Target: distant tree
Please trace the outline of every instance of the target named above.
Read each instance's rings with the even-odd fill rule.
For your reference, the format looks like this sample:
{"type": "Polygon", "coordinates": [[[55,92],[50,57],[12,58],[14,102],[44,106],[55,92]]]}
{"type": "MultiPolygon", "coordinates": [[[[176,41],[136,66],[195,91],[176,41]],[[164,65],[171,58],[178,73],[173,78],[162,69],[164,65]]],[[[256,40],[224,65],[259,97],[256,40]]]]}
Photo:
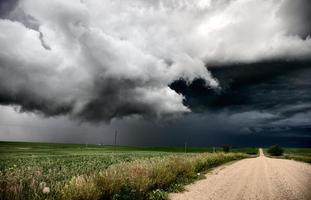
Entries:
{"type": "Polygon", "coordinates": [[[230,146],[228,145],[224,145],[223,148],[223,152],[228,153],[230,150],[230,146]]]}
{"type": "Polygon", "coordinates": [[[276,144],[277,145],[274,145],[270,147],[269,148],[267,152],[271,155],[274,156],[279,156],[283,155],[284,151],[280,146],[276,144]]]}

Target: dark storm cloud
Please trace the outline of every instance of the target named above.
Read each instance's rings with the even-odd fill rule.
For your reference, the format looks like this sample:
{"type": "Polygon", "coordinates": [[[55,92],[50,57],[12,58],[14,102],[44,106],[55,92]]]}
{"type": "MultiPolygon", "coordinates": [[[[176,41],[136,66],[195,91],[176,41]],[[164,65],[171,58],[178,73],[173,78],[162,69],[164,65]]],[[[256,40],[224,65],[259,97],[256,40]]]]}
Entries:
{"type": "MultiPolygon", "coordinates": [[[[129,2],[109,1],[88,1],[62,0],[48,1],[23,0],[9,2],[1,1],[0,40],[0,104],[20,106],[20,111],[40,113],[46,116],[67,115],[73,119],[96,122],[107,121],[117,118],[139,116],[149,119],[159,119],[169,117],[176,117],[188,112],[207,108],[213,110],[223,108],[251,110],[248,108],[274,109],[278,100],[271,97],[268,104],[264,103],[273,83],[268,81],[269,88],[262,84],[264,80],[291,72],[291,67],[281,67],[276,64],[258,67],[243,68],[240,64],[255,63],[269,60],[292,61],[304,61],[309,59],[311,54],[311,39],[305,36],[309,29],[301,29],[308,16],[290,8],[289,1],[189,1],[145,1],[137,0],[129,2]],[[184,79],[188,84],[198,78],[203,82],[196,81],[189,86],[185,85],[179,87],[187,87],[191,96],[184,92],[179,92],[174,80],[184,79]],[[284,13],[289,13],[291,19],[298,17],[300,23],[289,19],[284,13]],[[251,95],[252,91],[257,91],[255,96],[251,95]],[[209,65],[220,65],[214,68],[209,65]]],[[[289,87],[279,93],[291,92],[289,87]]],[[[293,102],[291,98],[284,97],[284,101],[293,102]]]]}
{"type": "MultiPolygon", "coordinates": [[[[303,135],[310,137],[310,128],[311,120],[310,116],[311,110],[311,62],[271,62],[267,63],[261,63],[235,66],[231,66],[210,68],[211,72],[218,80],[223,90],[217,91],[205,88],[202,80],[198,80],[189,85],[182,81],[177,81],[170,86],[187,97],[185,103],[194,111],[201,113],[208,112],[221,113],[225,112],[233,116],[237,114],[244,117],[238,119],[237,123],[242,124],[243,127],[251,133],[260,133],[264,134],[271,133],[279,133],[284,136],[291,134],[304,138],[303,135]],[[267,116],[259,117],[263,115],[256,116],[256,113],[246,114],[253,111],[259,113],[264,113],[267,116]],[[243,124],[249,118],[256,119],[251,123],[243,124]]],[[[227,121],[228,117],[224,117],[222,121],[227,121]]],[[[241,131],[232,131],[236,133],[241,131]]]]}
{"type": "Polygon", "coordinates": [[[276,143],[283,146],[300,147],[310,147],[311,142],[311,138],[308,126],[296,126],[296,128],[273,127],[267,126],[263,127],[261,123],[263,123],[269,119],[275,117],[271,114],[257,111],[249,111],[251,112],[235,113],[237,114],[224,112],[219,113],[215,112],[201,113],[202,114],[194,113],[188,114],[179,120],[172,123],[160,126],[153,124],[139,121],[129,125],[123,125],[120,131],[120,139],[131,144],[142,145],[146,145],[183,146],[186,141],[189,146],[220,146],[224,145],[239,146],[244,146],[248,147],[253,146],[265,147],[276,143]]]}
{"type": "MultiPolygon", "coordinates": [[[[158,111],[154,109],[158,108],[155,102],[154,102],[152,107],[148,102],[143,102],[135,97],[131,92],[132,88],[142,87],[144,83],[138,83],[135,81],[124,79],[122,80],[106,79],[98,78],[94,83],[97,87],[94,88],[93,94],[96,94],[84,107],[79,114],[78,118],[87,121],[97,122],[104,121],[109,121],[114,118],[121,118],[124,116],[138,115],[142,115],[146,118],[155,118],[154,114],[158,111]]],[[[161,117],[165,117],[164,112],[161,117]]],[[[136,95],[139,96],[139,94],[136,95]]]]}
{"type": "Polygon", "coordinates": [[[42,114],[49,116],[65,115],[66,114],[72,110],[72,108],[70,104],[64,104],[60,105],[55,103],[52,99],[48,99],[36,96],[30,92],[28,93],[26,89],[24,93],[22,92],[15,94],[10,91],[7,91],[0,86],[1,91],[0,94],[0,104],[3,105],[23,105],[18,109],[16,109],[20,112],[35,112],[38,114],[42,114]]]}
{"type": "MultiPolygon", "coordinates": [[[[290,105],[298,101],[302,103],[306,103],[311,101],[311,95],[308,91],[311,89],[311,85],[309,77],[311,74],[311,62],[263,62],[265,63],[248,64],[244,64],[230,66],[216,67],[210,67],[209,69],[214,77],[218,80],[221,90],[215,90],[205,87],[204,80],[199,79],[188,85],[184,80],[176,81],[170,86],[176,91],[185,95],[186,97],[185,103],[198,111],[200,110],[200,106],[213,109],[225,109],[228,107],[236,108],[239,110],[244,108],[248,110],[257,109],[271,109],[280,105],[290,105]]],[[[293,110],[283,111],[289,114],[293,112],[293,110]]],[[[298,110],[303,110],[308,109],[305,107],[298,108],[298,110]]]]}

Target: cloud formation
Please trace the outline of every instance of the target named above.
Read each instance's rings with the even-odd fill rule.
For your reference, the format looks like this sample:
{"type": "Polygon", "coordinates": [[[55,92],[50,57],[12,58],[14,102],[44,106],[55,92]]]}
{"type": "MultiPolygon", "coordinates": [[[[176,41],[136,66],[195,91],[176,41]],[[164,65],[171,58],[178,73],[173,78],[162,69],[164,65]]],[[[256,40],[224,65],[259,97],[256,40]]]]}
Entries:
{"type": "MultiPolygon", "coordinates": [[[[258,0],[224,1],[195,1],[187,0],[183,1],[165,0],[154,1],[136,0],[132,1],[84,0],[79,1],[73,0],[63,1],[59,0],[47,1],[22,0],[13,5],[8,5],[9,11],[1,9],[0,30],[0,103],[4,105],[18,105],[22,111],[38,112],[47,116],[68,115],[72,118],[90,121],[109,121],[114,118],[119,118],[136,115],[151,118],[157,118],[177,116],[191,110],[183,104],[184,96],[168,86],[176,80],[183,79],[189,83],[198,78],[205,81],[206,87],[217,88],[218,84],[206,67],[212,64],[225,65],[235,63],[247,63],[268,60],[303,60],[311,57],[311,39],[303,32],[303,36],[294,31],[282,11],[288,1],[264,1],[258,0]]],[[[290,11],[294,16],[301,13],[290,11]]]]}

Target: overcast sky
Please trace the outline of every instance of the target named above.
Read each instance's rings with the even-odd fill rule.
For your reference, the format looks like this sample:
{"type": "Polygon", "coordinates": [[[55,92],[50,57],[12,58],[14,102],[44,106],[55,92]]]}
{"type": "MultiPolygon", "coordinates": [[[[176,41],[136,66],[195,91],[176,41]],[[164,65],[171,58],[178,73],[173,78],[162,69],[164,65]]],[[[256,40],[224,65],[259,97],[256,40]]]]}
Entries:
{"type": "Polygon", "coordinates": [[[276,143],[289,146],[311,146],[311,3],[307,0],[197,0],[136,0],[130,1],[112,0],[52,0],[48,1],[26,0],[0,0],[0,140],[15,140],[113,144],[114,130],[118,130],[118,143],[126,145],[182,145],[186,141],[193,146],[220,145],[226,144],[238,146],[264,146],[276,143]]]}

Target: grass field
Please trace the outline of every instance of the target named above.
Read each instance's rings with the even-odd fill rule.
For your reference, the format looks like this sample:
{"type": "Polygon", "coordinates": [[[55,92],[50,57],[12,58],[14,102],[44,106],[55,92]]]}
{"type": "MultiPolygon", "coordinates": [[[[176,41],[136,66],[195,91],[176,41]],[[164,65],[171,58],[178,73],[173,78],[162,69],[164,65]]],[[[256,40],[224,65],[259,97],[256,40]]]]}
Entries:
{"type": "MultiPolygon", "coordinates": [[[[290,159],[304,162],[311,163],[311,148],[282,148],[284,149],[284,153],[283,155],[278,157],[279,158],[290,159]]],[[[264,151],[265,155],[270,155],[267,152],[267,148],[265,148],[264,151]]]]}
{"type": "Polygon", "coordinates": [[[283,157],[287,159],[292,159],[309,163],[311,163],[311,148],[285,148],[284,155],[283,157]]]}
{"type": "Polygon", "coordinates": [[[216,148],[216,153],[208,153],[214,150],[211,148],[187,148],[187,154],[184,153],[184,148],[178,147],[131,147],[121,146],[115,147],[111,146],[91,145],[63,144],[35,143],[0,142],[0,185],[1,199],[165,199],[166,195],[165,191],[175,188],[181,184],[197,178],[197,173],[226,162],[247,157],[246,153],[251,154],[257,153],[257,149],[252,148],[232,149],[232,153],[220,153],[221,148],[216,148]]]}

